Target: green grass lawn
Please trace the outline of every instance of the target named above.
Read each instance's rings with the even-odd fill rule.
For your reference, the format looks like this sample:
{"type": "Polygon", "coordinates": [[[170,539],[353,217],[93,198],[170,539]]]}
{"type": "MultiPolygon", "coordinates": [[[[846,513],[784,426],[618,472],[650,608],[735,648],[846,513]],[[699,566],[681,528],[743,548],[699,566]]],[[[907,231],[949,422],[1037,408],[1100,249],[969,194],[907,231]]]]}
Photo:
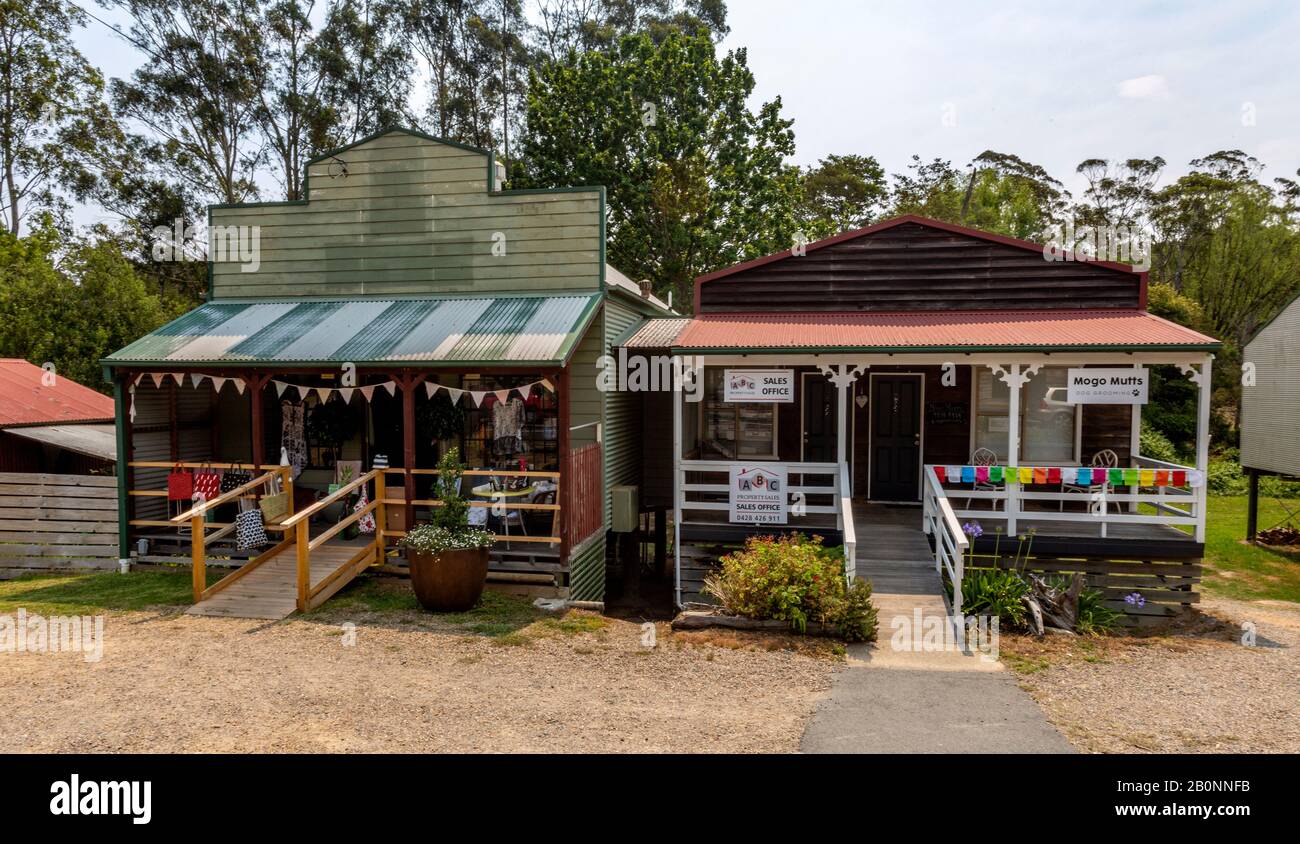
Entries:
{"type": "MultiPolygon", "coordinates": [[[[1206,535],[1206,568],[1203,589],[1209,594],[1243,600],[1278,600],[1300,602],[1300,550],[1288,553],[1245,543],[1247,500],[1245,496],[1224,497],[1210,496],[1206,535]]],[[[1261,495],[1259,503],[1259,529],[1263,530],[1273,526],[1286,517],[1286,512],[1276,500],[1261,495]]],[[[1300,512],[1300,500],[1293,499],[1284,502],[1291,512],[1300,512]]]]}
{"type": "MultiPolygon", "coordinates": [[[[103,572],[90,574],[40,575],[0,581],[0,613],[11,613],[22,607],[29,613],[45,615],[94,615],[106,612],[143,610],[152,607],[184,607],[192,602],[191,576],[188,571],[176,572],[134,572],[125,576],[115,572],[103,572]]],[[[209,584],[216,582],[222,573],[209,572],[209,584]]]]}

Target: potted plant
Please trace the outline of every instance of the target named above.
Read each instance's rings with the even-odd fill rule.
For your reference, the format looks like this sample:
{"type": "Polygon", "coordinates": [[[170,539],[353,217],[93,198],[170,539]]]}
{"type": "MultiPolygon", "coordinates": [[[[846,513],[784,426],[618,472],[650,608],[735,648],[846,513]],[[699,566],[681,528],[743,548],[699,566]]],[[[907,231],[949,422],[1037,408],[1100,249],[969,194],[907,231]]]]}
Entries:
{"type": "Polygon", "coordinates": [[[459,492],[462,468],[459,462],[459,450],[451,447],[439,461],[438,496],[443,505],[436,510],[431,523],[416,527],[401,542],[407,553],[413,590],[422,606],[434,612],[457,612],[469,610],[478,602],[486,581],[490,546],[494,543],[491,534],[468,524],[469,505],[459,492]]]}

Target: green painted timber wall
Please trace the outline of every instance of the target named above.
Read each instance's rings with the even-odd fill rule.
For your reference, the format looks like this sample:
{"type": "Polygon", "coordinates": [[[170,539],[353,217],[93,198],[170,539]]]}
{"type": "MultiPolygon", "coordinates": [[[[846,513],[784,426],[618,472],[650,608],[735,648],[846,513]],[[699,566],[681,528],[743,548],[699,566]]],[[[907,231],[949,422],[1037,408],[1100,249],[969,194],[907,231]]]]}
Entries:
{"type": "Polygon", "coordinates": [[[569,599],[579,601],[603,601],[605,586],[605,533],[597,533],[570,556],[569,599]]]}
{"type": "MultiPolygon", "coordinates": [[[[605,524],[607,529],[612,526],[612,487],[616,485],[630,485],[639,486],[641,482],[640,459],[642,394],[623,391],[610,391],[605,394],[604,419],[604,445],[603,462],[605,505],[605,524]]],[[[604,351],[613,355],[612,345],[644,320],[644,316],[611,297],[606,304],[604,314],[604,351]]]]}
{"type": "Polygon", "coordinates": [[[488,154],[397,129],[362,142],[307,166],[307,200],[211,207],[211,226],[259,226],[259,267],[251,273],[237,260],[212,262],[213,298],[340,297],[601,289],[603,263],[602,225],[603,197],[600,189],[490,192],[488,154]],[[504,255],[494,254],[494,246],[504,244],[504,255]]]}

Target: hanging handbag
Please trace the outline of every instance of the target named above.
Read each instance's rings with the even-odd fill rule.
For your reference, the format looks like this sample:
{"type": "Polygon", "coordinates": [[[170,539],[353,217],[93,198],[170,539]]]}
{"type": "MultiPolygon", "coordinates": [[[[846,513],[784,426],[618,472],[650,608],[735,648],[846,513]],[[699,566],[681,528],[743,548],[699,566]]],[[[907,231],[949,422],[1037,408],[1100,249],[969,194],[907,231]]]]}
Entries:
{"type": "Polygon", "coordinates": [[[167,485],[168,501],[191,501],[194,493],[194,480],[193,475],[190,471],[186,470],[178,463],[168,476],[167,485]]]}
{"type": "MultiPolygon", "coordinates": [[[[358,521],[358,526],[360,534],[374,535],[376,528],[376,524],[373,511],[362,516],[358,521]]],[[[359,499],[353,509],[355,513],[363,510],[369,505],[367,493],[363,484],[360,494],[359,499]]]]}
{"type": "Polygon", "coordinates": [[[278,524],[288,511],[288,492],[282,490],[279,475],[271,483],[272,489],[276,491],[262,497],[259,502],[260,511],[264,518],[266,523],[273,523],[278,524]]]}
{"type": "MultiPolygon", "coordinates": [[[[262,510],[249,506],[238,514],[235,521],[236,531],[236,545],[238,550],[245,551],[259,548],[269,541],[264,527],[262,510]]],[[[240,502],[242,506],[246,502],[240,502]]]]}
{"type": "Polygon", "coordinates": [[[230,492],[252,481],[252,472],[237,468],[237,463],[235,468],[231,469],[224,472],[221,477],[219,491],[222,493],[230,492]]]}
{"type": "Polygon", "coordinates": [[[220,475],[209,466],[202,467],[194,473],[193,478],[194,496],[202,496],[203,501],[210,501],[218,497],[220,493],[220,475]]]}

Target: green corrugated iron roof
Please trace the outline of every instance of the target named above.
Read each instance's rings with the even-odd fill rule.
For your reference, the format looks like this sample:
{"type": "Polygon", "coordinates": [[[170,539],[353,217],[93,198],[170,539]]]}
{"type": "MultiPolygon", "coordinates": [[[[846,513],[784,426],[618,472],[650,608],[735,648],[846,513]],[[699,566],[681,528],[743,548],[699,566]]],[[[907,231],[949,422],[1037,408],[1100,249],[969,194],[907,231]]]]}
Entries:
{"type": "Polygon", "coordinates": [[[391,363],[442,364],[534,363],[563,365],[599,308],[600,293],[554,296],[521,296],[292,302],[220,302],[203,305],[107,357],[108,365],[228,363],[237,364],[391,363]]]}

